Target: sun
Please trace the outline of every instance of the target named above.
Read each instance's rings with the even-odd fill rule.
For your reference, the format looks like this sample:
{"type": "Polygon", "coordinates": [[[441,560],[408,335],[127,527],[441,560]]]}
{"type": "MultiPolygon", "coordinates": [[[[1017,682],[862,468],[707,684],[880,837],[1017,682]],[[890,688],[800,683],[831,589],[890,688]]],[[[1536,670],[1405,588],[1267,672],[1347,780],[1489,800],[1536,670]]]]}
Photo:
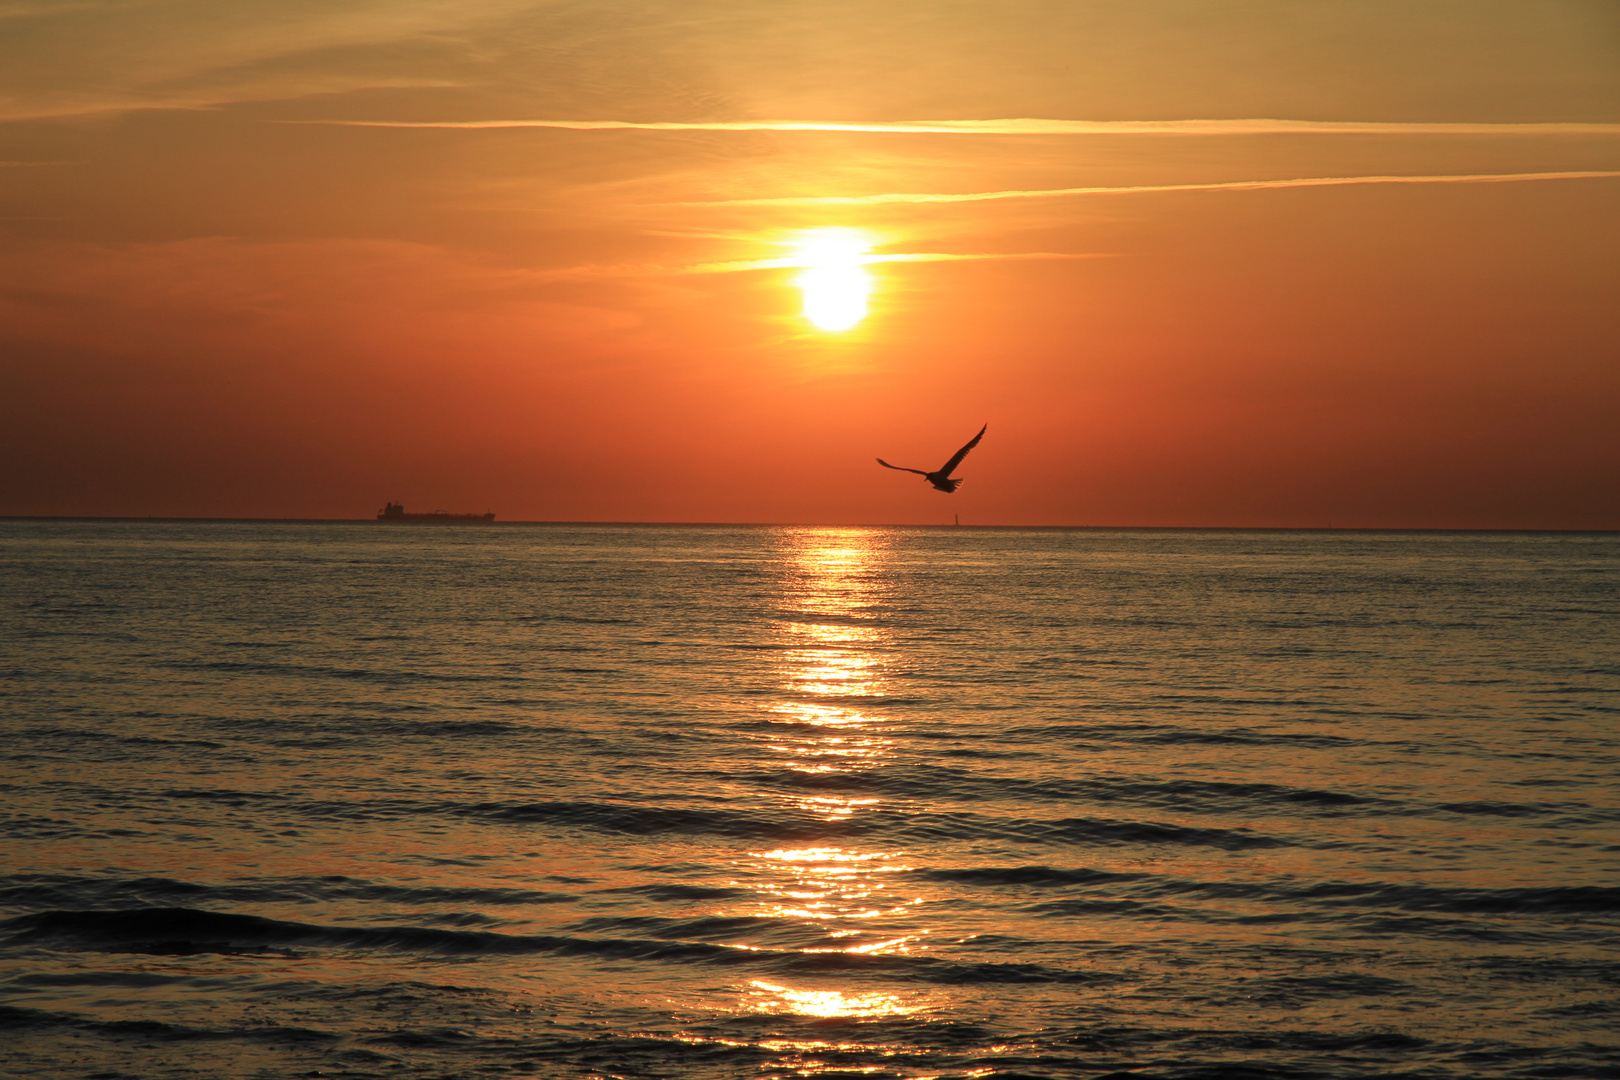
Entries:
{"type": "Polygon", "coordinates": [[[864,264],[872,244],[861,232],[843,228],[821,228],[802,233],[794,243],[794,261],[805,268],[794,282],[804,293],[803,315],[821,330],[833,332],[847,330],[861,321],[867,313],[872,283],[864,264]]]}

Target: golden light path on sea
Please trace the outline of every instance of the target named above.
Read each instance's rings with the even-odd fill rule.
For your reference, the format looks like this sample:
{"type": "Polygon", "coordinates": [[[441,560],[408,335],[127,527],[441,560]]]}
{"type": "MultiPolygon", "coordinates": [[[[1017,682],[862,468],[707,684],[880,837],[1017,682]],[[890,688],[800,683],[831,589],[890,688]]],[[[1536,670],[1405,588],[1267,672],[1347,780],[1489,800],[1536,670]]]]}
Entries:
{"type": "MultiPolygon", "coordinates": [[[[795,817],[812,816],[829,825],[826,841],[750,852],[746,869],[766,898],[751,914],[798,921],[819,932],[819,942],[799,951],[861,955],[905,954],[923,947],[914,911],[920,899],[899,890],[899,875],[909,868],[903,851],[863,848],[840,841],[858,834],[848,826],[883,808],[885,800],[858,779],[893,762],[894,744],[886,723],[869,707],[886,693],[882,656],[892,642],[871,609],[881,601],[872,564],[880,538],[871,532],[806,530],[788,535],[791,582],[783,602],[781,695],[766,707],[773,721],[765,746],[797,780],[780,797],[795,817]]],[[[926,995],[910,990],[894,992],[837,984],[847,973],[831,972],[811,985],[778,978],[752,980],[741,991],[740,1009],[747,1013],[871,1019],[909,1015],[925,1007],[926,995]]]]}

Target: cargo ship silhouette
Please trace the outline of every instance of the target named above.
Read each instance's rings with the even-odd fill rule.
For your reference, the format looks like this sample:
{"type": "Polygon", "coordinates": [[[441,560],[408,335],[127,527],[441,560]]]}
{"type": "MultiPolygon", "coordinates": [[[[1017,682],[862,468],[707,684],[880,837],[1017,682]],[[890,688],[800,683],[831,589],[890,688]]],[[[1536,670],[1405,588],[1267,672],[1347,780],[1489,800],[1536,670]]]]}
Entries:
{"type": "Polygon", "coordinates": [[[438,511],[430,513],[407,513],[402,503],[398,504],[390,502],[376,516],[377,521],[398,522],[471,523],[487,523],[495,520],[495,515],[492,511],[484,514],[452,514],[445,511],[438,511]]]}

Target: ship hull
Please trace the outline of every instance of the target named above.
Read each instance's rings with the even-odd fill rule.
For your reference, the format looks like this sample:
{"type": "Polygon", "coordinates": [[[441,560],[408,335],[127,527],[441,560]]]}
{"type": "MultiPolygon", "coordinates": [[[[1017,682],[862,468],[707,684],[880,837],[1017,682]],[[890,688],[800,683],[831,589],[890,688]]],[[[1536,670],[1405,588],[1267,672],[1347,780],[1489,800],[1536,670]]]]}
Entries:
{"type": "Polygon", "coordinates": [[[377,515],[376,520],[383,522],[413,523],[466,524],[481,524],[494,522],[495,516],[493,512],[482,514],[453,514],[443,511],[428,513],[406,513],[402,504],[389,503],[377,515]]]}
{"type": "Polygon", "coordinates": [[[452,523],[456,524],[479,523],[489,523],[494,521],[495,515],[491,513],[481,515],[469,514],[456,514],[412,513],[397,515],[378,515],[377,520],[387,522],[422,523],[452,523]]]}

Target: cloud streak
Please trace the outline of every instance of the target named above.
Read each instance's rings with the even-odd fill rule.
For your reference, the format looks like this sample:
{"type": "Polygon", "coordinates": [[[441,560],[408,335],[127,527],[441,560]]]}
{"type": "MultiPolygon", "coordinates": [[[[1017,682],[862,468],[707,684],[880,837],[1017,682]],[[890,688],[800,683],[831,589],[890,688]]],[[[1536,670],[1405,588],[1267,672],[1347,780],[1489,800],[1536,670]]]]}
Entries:
{"type": "MultiPolygon", "coordinates": [[[[697,275],[803,268],[808,265],[802,257],[787,256],[767,259],[737,260],[675,266],[652,264],[591,265],[541,271],[531,274],[531,280],[547,281],[697,275]]],[[[1103,253],[1028,252],[1024,253],[900,253],[864,255],[857,260],[860,264],[1014,260],[1068,260],[1112,257],[1103,253]]]]}
{"type": "Polygon", "coordinates": [[[1620,123],[1545,122],[1525,123],[1331,121],[1264,119],[1133,121],[1098,121],[1010,118],[1006,119],[872,122],[759,120],[751,121],[652,122],[553,119],[452,121],[287,120],[282,123],[391,128],[442,129],[487,129],[542,128],[584,131],[640,131],[783,132],[812,131],[902,134],[1012,135],[1207,135],[1316,134],[1421,135],[1547,135],[1620,136],[1620,123]]]}
{"type": "MultiPolygon", "coordinates": [[[[855,260],[859,264],[1002,260],[1038,260],[1099,258],[1108,256],[1094,253],[1068,253],[1034,252],[1027,253],[904,253],[864,255],[855,260]]],[[[785,268],[801,268],[810,265],[799,257],[784,257],[772,259],[747,260],[694,264],[664,272],[687,274],[718,273],[785,268]]]]}
{"type": "Polygon", "coordinates": [[[953,203],[1100,195],[1208,191],[1233,191],[1377,184],[1496,183],[1620,177],[1620,171],[1569,171],[1563,172],[1402,176],[1398,175],[1305,178],[1163,185],[1103,186],[962,193],[890,193],[859,196],[819,196],[760,198],[676,203],[685,206],[789,206],[953,203]]]}

